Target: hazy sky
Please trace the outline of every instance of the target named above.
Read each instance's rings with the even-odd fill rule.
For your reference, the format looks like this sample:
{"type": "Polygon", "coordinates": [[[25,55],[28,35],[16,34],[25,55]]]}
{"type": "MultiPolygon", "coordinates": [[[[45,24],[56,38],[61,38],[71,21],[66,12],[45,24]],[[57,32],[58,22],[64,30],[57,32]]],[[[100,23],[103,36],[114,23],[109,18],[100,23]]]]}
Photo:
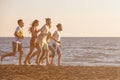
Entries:
{"type": "Polygon", "coordinates": [[[17,25],[17,20],[19,19],[23,19],[25,24],[24,31],[25,36],[30,36],[28,33],[28,29],[30,26],[30,25],[34,19],[38,19],[40,22],[39,28],[41,28],[42,24],[43,26],[45,22],[44,18],[49,17],[52,19],[52,30],[50,31],[54,32],[56,29],[55,25],[58,23],[62,23],[63,27],[63,31],[62,36],[72,36],[77,37],[75,36],[84,37],[120,37],[120,0],[0,0],[0,37],[14,36],[13,35],[13,34],[17,25]]]}

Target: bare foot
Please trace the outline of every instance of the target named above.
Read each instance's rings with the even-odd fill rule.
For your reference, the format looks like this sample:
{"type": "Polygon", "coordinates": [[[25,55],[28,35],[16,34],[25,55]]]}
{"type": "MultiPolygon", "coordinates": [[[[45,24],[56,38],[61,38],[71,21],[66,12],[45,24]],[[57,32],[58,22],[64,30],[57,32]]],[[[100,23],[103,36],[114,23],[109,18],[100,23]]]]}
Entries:
{"type": "Polygon", "coordinates": [[[22,65],[22,63],[19,63],[19,65],[22,65]]]}
{"type": "Polygon", "coordinates": [[[24,65],[27,65],[27,61],[24,61],[24,65]]]}
{"type": "Polygon", "coordinates": [[[46,66],[49,67],[51,65],[48,63],[46,63],[46,66]]]}
{"type": "Polygon", "coordinates": [[[31,62],[32,61],[28,60],[28,64],[31,64],[31,62]]]}
{"type": "Polygon", "coordinates": [[[38,61],[40,62],[38,63],[43,64],[43,61],[41,60],[38,61]]]}
{"type": "Polygon", "coordinates": [[[60,67],[62,67],[62,65],[57,65],[60,67]]]}
{"type": "Polygon", "coordinates": [[[40,65],[38,61],[34,62],[38,65],[40,65]]]}
{"type": "Polygon", "coordinates": [[[50,63],[51,66],[57,66],[53,63],[50,63]]]}

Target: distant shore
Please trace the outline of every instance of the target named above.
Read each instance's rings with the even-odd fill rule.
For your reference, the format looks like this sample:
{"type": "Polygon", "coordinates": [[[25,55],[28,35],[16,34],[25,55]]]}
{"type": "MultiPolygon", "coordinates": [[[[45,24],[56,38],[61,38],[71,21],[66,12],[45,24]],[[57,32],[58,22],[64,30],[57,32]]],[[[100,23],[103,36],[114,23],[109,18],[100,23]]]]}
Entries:
{"type": "Polygon", "coordinates": [[[55,66],[50,66],[48,67],[32,65],[30,66],[21,65],[23,66],[15,65],[0,65],[0,76],[1,80],[120,80],[120,67],[116,67],[104,66],[95,67],[94,65],[94,67],[86,66],[59,66],[61,67],[55,66]]]}

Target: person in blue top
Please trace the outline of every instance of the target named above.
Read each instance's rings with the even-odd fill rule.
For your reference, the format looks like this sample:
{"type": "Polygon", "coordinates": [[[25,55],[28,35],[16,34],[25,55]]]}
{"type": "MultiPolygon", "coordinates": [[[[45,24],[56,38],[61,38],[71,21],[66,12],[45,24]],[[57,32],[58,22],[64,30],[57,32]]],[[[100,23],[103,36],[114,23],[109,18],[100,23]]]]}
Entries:
{"type": "Polygon", "coordinates": [[[24,23],[22,19],[19,19],[18,21],[18,25],[15,31],[14,35],[15,37],[13,43],[12,41],[12,45],[13,51],[9,53],[5,54],[1,56],[1,61],[6,57],[11,56],[15,56],[16,52],[18,51],[20,53],[19,60],[19,65],[23,64],[22,63],[23,50],[22,43],[23,38],[24,40],[23,31],[24,23]]]}

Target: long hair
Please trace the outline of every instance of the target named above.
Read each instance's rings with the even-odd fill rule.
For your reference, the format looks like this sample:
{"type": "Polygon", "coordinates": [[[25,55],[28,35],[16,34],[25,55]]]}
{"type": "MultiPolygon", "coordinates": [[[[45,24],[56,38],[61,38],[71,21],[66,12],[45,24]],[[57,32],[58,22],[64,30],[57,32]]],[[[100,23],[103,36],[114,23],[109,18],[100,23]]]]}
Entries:
{"type": "Polygon", "coordinates": [[[32,26],[28,28],[30,29],[28,30],[30,34],[32,31],[33,27],[35,27],[35,24],[39,22],[38,20],[34,20],[31,25],[32,26]]]}

